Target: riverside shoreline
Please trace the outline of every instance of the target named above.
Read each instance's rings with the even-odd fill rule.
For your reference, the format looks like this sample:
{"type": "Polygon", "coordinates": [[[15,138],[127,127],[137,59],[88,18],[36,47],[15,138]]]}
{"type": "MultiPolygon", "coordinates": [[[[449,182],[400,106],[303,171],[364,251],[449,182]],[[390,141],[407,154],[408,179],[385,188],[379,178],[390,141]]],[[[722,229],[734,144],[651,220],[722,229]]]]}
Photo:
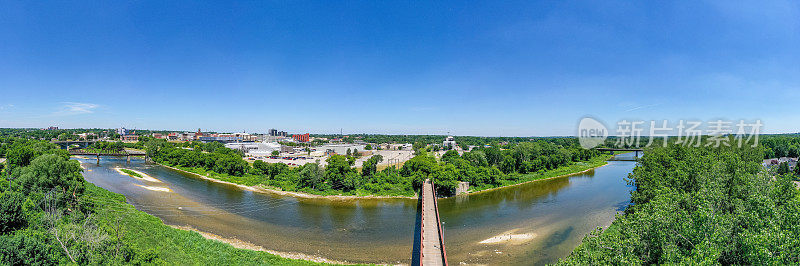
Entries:
{"type": "MultiPolygon", "coordinates": [[[[156,164],[174,170],[189,174],[209,181],[236,186],[241,189],[250,191],[301,198],[339,200],[375,199],[418,199],[418,196],[411,197],[409,196],[389,196],[369,195],[365,196],[345,195],[319,195],[301,192],[287,191],[260,185],[254,186],[249,186],[221,180],[204,175],[188,171],[178,168],[154,162],[156,164]]],[[[476,191],[470,191],[464,195],[476,194],[525,184],[540,181],[567,177],[585,173],[596,169],[603,166],[608,165],[608,161],[604,161],[602,165],[596,166],[580,171],[546,178],[531,180],[519,183],[513,184],[487,189],[476,191]]],[[[455,196],[446,197],[444,198],[456,197],[455,196]]]]}

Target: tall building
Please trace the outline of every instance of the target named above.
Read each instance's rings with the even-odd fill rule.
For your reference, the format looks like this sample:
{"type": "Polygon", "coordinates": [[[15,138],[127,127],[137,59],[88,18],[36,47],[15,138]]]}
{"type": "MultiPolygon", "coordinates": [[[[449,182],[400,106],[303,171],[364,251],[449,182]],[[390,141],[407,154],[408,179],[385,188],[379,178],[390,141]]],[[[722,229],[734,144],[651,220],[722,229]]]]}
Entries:
{"type": "Polygon", "coordinates": [[[276,129],[269,129],[268,134],[270,136],[277,136],[278,132],[276,129]]]}
{"type": "Polygon", "coordinates": [[[126,129],[123,127],[116,129],[117,134],[118,134],[122,136],[127,135],[127,129],[126,129]]]}

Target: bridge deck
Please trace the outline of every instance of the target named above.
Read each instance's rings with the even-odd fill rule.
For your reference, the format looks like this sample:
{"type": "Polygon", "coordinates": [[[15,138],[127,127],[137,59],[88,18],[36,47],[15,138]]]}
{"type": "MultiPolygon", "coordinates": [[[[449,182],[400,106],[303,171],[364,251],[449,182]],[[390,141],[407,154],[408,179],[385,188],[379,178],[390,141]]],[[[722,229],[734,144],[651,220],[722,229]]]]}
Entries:
{"type": "Polygon", "coordinates": [[[441,230],[441,224],[439,220],[436,198],[433,184],[427,179],[423,184],[422,191],[422,227],[421,232],[422,236],[421,243],[421,257],[420,259],[421,265],[447,265],[441,230]]]}

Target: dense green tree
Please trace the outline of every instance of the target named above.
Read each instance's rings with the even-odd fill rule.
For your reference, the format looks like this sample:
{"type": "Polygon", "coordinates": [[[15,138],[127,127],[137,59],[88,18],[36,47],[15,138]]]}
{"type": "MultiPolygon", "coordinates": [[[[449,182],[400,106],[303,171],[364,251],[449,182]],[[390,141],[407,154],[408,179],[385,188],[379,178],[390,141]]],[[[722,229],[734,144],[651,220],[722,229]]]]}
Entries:
{"type": "Polygon", "coordinates": [[[782,175],[786,174],[790,172],[789,166],[787,162],[781,162],[776,170],[777,174],[782,175]]]}
{"type": "Polygon", "coordinates": [[[764,155],[760,149],[723,147],[717,148],[704,147],[698,148],[674,145],[664,148],[658,147],[647,151],[629,177],[629,182],[636,188],[631,194],[631,205],[613,223],[605,232],[598,230],[585,238],[583,242],[562,264],[579,265],[608,265],[677,264],[774,265],[797,264],[800,256],[800,197],[794,184],[785,176],[772,176],[759,165],[764,155]]]}
{"type": "Polygon", "coordinates": [[[26,215],[23,209],[23,205],[26,199],[25,195],[17,191],[9,190],[0,194],[0,234],[4,234],[21,228],[25,227],[27,223],[26,215]]]}
{"type": "Polygon", "coordinates": [[[12,166],[25,166],[29,165],[32,159],[37,155],[34,150],[30,147],[21,145],[15,145],[6,151],[7,163],[12,166]]]}
{"type": "Polygon", "coordinates": [[[377,164],[378,164],[383,161],[383,156],[379,155],[374,155],[365,161],[362,165],[362,175],[365,176],[370,176],[374,175],[377,169],[377,164]]]}
{"type": "Polygon", "coordinates": [[[449,150],[442,155],[441,160],[445,162],[449,162],[456,159],[461,158],[461,157],[457,151],[453,150],[449,150]]]}
{"type": "Polygon", "coordinates": [[[314,163],[310,163],[304,165],[299,173],[299,181],[301,186],[310,188],[315,189],[323,188],[324,184],[325,173],[323,170],[318,164],[314,163]]]}
{"type": "Polygon", "coordinates": [[[351,166],[346,157],[339,155],[334,155],[326,160],[325,175],[326,179],[330,184],[333,189],[341,189],[345,187],[345,179],[348,173],[354,170],[349,166],[351,166]]]}
{"type": "Polygon", "coordinates": [[[65,159],[64,157],[53,154],[46,154],[38,157],[32,161],[30,165],[22,169],[15,178],[13,187],[17,188],[24,193],[36,192],[41,193],[54,193],[58,199],[59,204],[75,204],[85,189],[85,184],[82,174],[79,162],[72,160],[65,159]]]}
{"type": "Polygon", "coordinates": [[[27,235],[23,231],[15,234],[0,236],[0,263],[11,265],[55,265],[64,260],[63,256],[59,250],[53,245],[48,243],[40,236],[27,235]]]}

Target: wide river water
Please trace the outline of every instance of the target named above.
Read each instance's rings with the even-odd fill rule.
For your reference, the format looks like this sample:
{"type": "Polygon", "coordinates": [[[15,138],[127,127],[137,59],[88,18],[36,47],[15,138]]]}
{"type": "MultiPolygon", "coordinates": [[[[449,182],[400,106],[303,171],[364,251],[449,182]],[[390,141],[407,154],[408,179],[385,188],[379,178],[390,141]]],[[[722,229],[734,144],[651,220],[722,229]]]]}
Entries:
{"type": "MultiPolygon", "coordinates": [[[[123,194],[138,209],[160,218],[167,224],[190,227],[224,237],[248,242],[274,251],[304,254],[333,260],[361,263],[411,263],[415,238],[419,229],[417,224],[418,208],[416,199],[366,199],[332,200],[321,198],[304,198],[248,191],[235,186],[208,181],[195,176],[135,159],[128,164],[124,158],[102,157],[99,164],[93,159],[78,159],[86,169],[83,174],[86,180],[111,191],[123,194]],[[114,167],[123,167],[143,172],[161,182],[142,180],[118,173],[114,167]]],[[[439,200],[440,215],[443,225],[449,264],[534,265],[550,263],[568,255],[580,242],[583,237],[597,227],[606,227],[613,221],[614,215],[628,205],[630,188],[624,179],[636,164],[631,161],[609,161],[608,165],[577,175],[534,182],[485,192],[439,200]]]]}

